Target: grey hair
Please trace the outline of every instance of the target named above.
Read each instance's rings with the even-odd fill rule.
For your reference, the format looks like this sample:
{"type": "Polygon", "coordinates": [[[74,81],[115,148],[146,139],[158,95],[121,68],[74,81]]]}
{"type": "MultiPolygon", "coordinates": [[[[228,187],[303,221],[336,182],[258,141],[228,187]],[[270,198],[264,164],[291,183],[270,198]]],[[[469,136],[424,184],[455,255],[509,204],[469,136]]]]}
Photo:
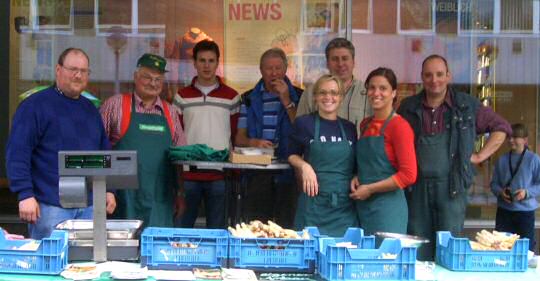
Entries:
{"type": "Polygon", "coordinates": [[[262,67],[263,61],[268,58],[280,58],[283,62],[286,69],[288,65],[287,57],[285,53],[282,49],[278,48],[272,48],[267,50],[262,54],[262,55],[260,59],[260,67],[262,67]]]}

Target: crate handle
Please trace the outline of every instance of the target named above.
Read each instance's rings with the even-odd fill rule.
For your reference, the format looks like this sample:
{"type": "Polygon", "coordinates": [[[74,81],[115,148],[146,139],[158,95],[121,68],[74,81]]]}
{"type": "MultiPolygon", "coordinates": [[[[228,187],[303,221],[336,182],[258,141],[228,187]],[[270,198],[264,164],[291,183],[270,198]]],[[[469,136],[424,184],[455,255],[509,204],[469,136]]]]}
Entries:
{"type": "MultiPolygon", "coordinates": [[[[283,249],[287,248],[289,246],[291,239],[275,240],[274,241],[282,242],[286,242],[286,243],[275,245],[269,245],[268,240],[266,239],[259,239],[258,237],[255,241],[258,247],[262,249],[266,249],[263,247],[272,247],[276,246],[280,247],[284,247],[283,249]],[[261,242],[264,241],[266,242],[261,242]]],[[[277,238],[269,238],[272,239],[279,239],[277,238]]]]}
{"type": "Polygon", "coordinates": [[[173,235],[173,237],[167,237],[167,239],[170,245],[176,248],[197,248],[200,243],[201,243],[202,239],[203,238],[199,235],[173,235]],[[182,245],[187,238],[188,242],[185,242],[185,243],[195,247],[182,247],[182,245]],[[193,240],[193,241],[190,240],[194,239],[193,240]]]}

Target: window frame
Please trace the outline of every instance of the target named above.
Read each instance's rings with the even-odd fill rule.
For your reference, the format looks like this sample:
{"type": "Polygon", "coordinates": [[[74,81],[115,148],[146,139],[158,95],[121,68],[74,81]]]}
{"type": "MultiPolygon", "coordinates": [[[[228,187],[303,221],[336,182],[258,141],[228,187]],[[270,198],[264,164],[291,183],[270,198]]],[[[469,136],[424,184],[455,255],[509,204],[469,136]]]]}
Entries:
{"type": "Polygon", "coordinates": [[[436,0],[431,0],[431,28],[429,29],[409,29],[405,30],[401,28],[402,19],[401,16],[401,0],[397,0],[397,18],[396,25],[397,34],[401,34],[422,35],[435,35],[436,33],[436,0]]]}
{"type": "Polygon", "coordinates": [[[73,0],[69,0],[70,7],[69,18],[69,25],[39,25],[39,0],[30,0],[29,13],[29,20],[27,25],[21,25],[21,33],[35,33],[44,34],[67,35],[74,35],[74,9],[73,0]]]}
{"type": "MultiPolygon", "coordinates": [[[[368,12],[367,29],[353,29],[351,23],[351,33],[356,34],[372,34],[373,32],[373,0],[368,0],[368,12]]],[[[351,0],[351,5],[352,5],[352,1],[351,0]]],[[[352,10],[352,6],[351,7],[350,9],[352,10]]]]}
{"type": "Polygon", "coordinates": [[[165,39],[165,24],[139,24],[139,0],[131,0],[131,20],[130,25],[114,24],[99,24],[99,4],[100,0],[94,0],[95,13],[94,14],[94,25],[95,23],[96,36],[110,36],[112,33],[108,30],[114,26],[118,26],[128,31],[124,33],[127,37],[138,37],[161,38],[165,39]],[[158,29],[160,28],[164,31],[160,33],[156,32],[144,32],[145,29],[158,29]]]}

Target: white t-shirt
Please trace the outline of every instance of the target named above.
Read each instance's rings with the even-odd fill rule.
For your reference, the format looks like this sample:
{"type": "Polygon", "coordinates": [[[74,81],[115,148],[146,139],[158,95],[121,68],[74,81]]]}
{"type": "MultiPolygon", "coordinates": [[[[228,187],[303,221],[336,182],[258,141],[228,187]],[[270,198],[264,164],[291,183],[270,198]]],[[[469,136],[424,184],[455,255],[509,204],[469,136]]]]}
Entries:
{"type": "Polygon", "coordinates": [[[213,84],[215,85],[205,86],[198,84],[200,83],[195,83],[195,87],[201,91],[204,95],[208,95],[211,91],[219,87],[219,83],[213,84]]]}

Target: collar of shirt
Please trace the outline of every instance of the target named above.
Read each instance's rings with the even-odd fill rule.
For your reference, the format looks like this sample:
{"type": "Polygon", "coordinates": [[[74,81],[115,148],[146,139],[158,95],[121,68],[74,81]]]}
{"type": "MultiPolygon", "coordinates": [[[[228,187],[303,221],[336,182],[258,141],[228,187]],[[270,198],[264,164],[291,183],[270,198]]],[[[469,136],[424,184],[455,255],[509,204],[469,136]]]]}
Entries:
{"type": "Polygon", "coordinates": [[[149,110],[156,109],[163,110],[163,103],[160,97],[158,96],[155,101],[154,104],[149,107],[145,107],[141,98],[136,94],[134,94],[135,98],[135,103],[136,101],[137,108],[149,110]]]}
{"type": "MultiPolygon", "coordinates": [[[[443,104],[444,105],[448,108],[452,108],[453,103],[451,94],[450,89],[448,89],[444,99],[443,104]]],[[[423,99],[422,102],[424,109],[437,109],[428,105],[427,100],[426,94],[423,99]]]]}

